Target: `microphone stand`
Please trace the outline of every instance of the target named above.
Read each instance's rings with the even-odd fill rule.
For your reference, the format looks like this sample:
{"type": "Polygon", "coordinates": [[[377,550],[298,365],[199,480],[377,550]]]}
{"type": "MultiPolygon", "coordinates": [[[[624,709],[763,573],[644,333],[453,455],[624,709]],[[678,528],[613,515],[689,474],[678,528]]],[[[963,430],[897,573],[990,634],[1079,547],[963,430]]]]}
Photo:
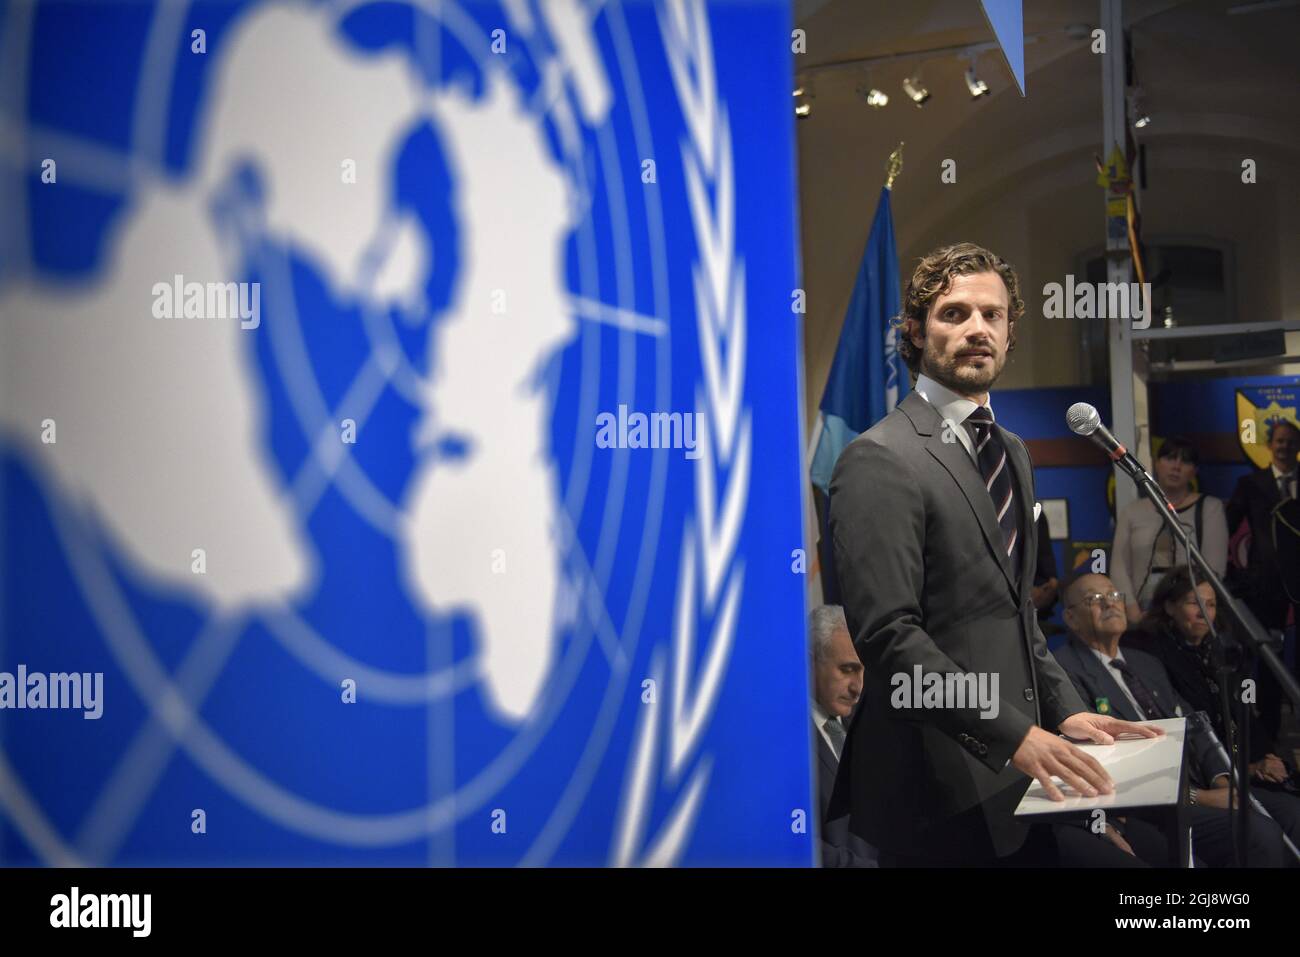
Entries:
{"type": "MultiPolygon", "coordinates": [[[[1152,477],[1134,462],[1132,468],[1120,459],[1115,462],[1134,480],[1140,492],[1149,499],[1173,536],[1184,548],[1192,578],[1193,594],[1209,627],[1210,648],[1215,669],[1219,676],[1220,704],[1224,729],[1235,767],[1238,787],[1238,831],[1234,834],[1238,864],[1246,864],[1250,782],[1248,742],[1248,712],[1239,724],[1239,743],[1233,743],[1234,731],[1233,712],[1228,687],[1229,672],[1221,639],[1205,609],[1196,587],[1196,574],[1198,570],[1211,585],[1231,618],[1240,625],[1240,639],[1246,649],[1265,663],[1296,707],[1300,711],[1300,686],[1278,656],[1267,633],[1247,607],[1230,593],[1190,539],[1186,529],[1177,519],[1172,505],[1152,477]]],[[[1232,780],[1229,776],[1229,808],[1231,814],[1232,780]]]]}

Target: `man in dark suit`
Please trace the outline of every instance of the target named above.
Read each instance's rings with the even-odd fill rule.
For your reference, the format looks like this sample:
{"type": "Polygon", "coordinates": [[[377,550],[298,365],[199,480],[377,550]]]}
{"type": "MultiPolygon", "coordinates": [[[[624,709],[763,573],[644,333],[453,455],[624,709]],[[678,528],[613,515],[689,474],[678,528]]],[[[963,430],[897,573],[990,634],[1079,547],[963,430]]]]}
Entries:
{"type": "Polygon", "coordinates": [[[843,720],[851,714],[859,699],[862,688],[862,666],[853,647],[841,607],[837,605],[823,605],[813,610],[810,617],[810,649],[814,682],[812,704],[812,731],[817,760],[818,825],[821,833],[821,863],[823,867],[877,867],[876,850],[848,831],[847,816],[828,821],[827,811],[846,734],[843,720]]]}
{"type": "MultiPolygon", "coordinates": [[[[1104,574],[1082,574],[1066,583],[1064,619],[1072,637],[1054,654],[1083,699],[1094,711],[1134,721],[1188,717],[1189,807],[1184,810],[1192,831],[1195,856],[1214,867],[1232,866],[1231,824],[1226,810],[1230,767],[1227,755],[1207,724],[1193,719],[1194,710],[1175,690],[1161,661],[1135,648],[1121,649],[1121,639],[1127,628],[1125,597],[1104,574]]],[[[1250,829],[1250,863],[1254,866],[1282,866],[1285,860],[1282,833],[1276,822],[1253,811],[1250,829]]],[[[1135,844],[1138,854],[1157,864],[1167,854],[1162,848],[1135,844]]]]}
{"type": "MultiPolygon", "coordinates": [[[[1234,533],[1244,520],[1249,524],[1250,540],[1246,568],[1237,572],[1231,583],[1233,592],[1243,600],[1265,628],[1278,633],[1285,627],[1295,598],[1300,598],[1300,572],[1294,559],[1294,541],[1285,539],[1291,534],[1283,524],[1275,521],[1274,514],[1280,507],[1292,526],[1300,509],[1297,503],[1297,454],[1300,450],[1300,431],[1291,420],[1279,419],[1268,426],[1267,441],[1273,459],[1268,467],[1255,470],[1240,479],[1226,508],[1229,533],[1234,533]],[[1281,556],[1274,540],[1275,531],[1280,536],[1281,556]]],[[[1262,726],[1270,740],[1276,740],[1280,729],[1281,689],[1272,673],[1265,668],[1260,673],[1259,704],[1262,726]]]]}
{"type": "Polygon", "coordinates": [[[1047,515],[1040,513],[1036,522],[1036,530],[1038,545],[1031,595],[1031,600],[1035,606],[1040,628],[1046,637],[1061,632],[1060,626],[1051,621],[1056,606],[1059,602],[1059,582],[1055,557],[1052,547],[1047,515]]]}
{"type": "Polygon", "coordinates": [[[988,395],[1014,345],[1014,324],[1024,311],[1015,272],[995,254],[970,243],[942,248],[921,260],[907,288],[900,324],[900,353],[918,377],[915,388],[890,414],[850,444],[837,462],[831,483],[830,528],[847,621],[866,675],[864,696],[850,728],[829,814],[850,814],[850,830],[880,849],[882,865],[1053,863],[1060,844],[1051,828],[1014,819],[1013,812],[1032,776],[1055,801],[1063,799],[1053,774],[1085,794],[1110,793],[1114,784],[1099,763],[1054,732],[1109,744],[1112,735],[1138,727],[1088,711],[1046,647],[1030,596],[1037,549],[1031,463],[1022,441],[995,423],[988,395]],[[939,681],[943,694],[927,696],[909,692],[939,681]]]}

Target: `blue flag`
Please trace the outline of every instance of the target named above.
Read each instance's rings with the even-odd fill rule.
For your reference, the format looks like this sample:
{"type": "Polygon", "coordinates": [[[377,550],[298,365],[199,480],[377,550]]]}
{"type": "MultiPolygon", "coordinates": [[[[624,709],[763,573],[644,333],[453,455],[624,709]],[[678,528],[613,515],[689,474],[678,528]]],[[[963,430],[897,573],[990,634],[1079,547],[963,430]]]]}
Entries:
{"type": "Polygon", "coordinates": [[[897,333],[889,321],[900,312],[899,272],[895,245],[889,189],[883,188],[820,406],[816,446],[811,469],[812,483],[826,495],[837,458],[847,444],[894,408],[911,386],[908,370],[897,350],[897,333]]]}
{"type": "Polygon", "coordinates": [[[981,4],[987,20],[994,33],[1005,59],[1022,95],[1025,89],[1023,12],[1023,0],[981,0],[981,4]]]}

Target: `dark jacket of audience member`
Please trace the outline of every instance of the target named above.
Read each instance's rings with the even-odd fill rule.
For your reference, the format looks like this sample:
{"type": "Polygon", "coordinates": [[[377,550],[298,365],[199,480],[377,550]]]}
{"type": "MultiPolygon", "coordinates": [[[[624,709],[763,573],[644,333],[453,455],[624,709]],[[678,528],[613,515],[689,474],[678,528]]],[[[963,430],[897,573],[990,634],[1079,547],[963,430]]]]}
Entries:
{"type": "Polygon", "coordinates": [[[859,837],[849,832],[847,815],[833,820],[827,820],[827,811],[839,763],[832,751],[814,725],[812,729],[816,752],[818,819],[821,830],[821,863],[823,867],[878,867],[878,852],[859,837]]]}
{"type": "MultiPolygon", "coordinates": [[[[1285,542],[1287,554],[1281,556],[1274,542],[1275,521],[1274,512],[1281,506],[1293,519],[1300,506],[1293,501],[1285,502],[1283,490],[1284,478],[1279,478],[1279,471],[1293,477],[1296,469],[1296,447],[1300,442],[1300,432],[1288,421],[1273,423],[1268,432],[1268,442],[1274,453],[1275,461],[1240,478],[1226,509],[1229,533],[1233,535],[1244,520],[1250,527],[1250,541],[1246,569],[1235,569],[1228,582],[1234,594],[1244,600],[1266,628],[1277,629],[1284,627],[1294,597],[1300,600],[1300,570],[1295,567],[1293,542],[1285,542]]],[[[1282,537],[1291,534],[1283,527],[1276,529],[1282,537]]],[[[1292,487],[1287,494],[1295,495],[1292,487]]]]}

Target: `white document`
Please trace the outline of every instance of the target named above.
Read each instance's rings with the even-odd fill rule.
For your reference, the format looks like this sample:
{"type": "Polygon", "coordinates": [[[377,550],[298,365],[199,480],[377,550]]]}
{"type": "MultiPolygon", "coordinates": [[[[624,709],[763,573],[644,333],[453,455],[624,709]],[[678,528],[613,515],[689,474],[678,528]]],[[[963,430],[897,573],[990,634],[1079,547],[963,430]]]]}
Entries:
{"type": "Polygon", "coordinates": [[[1095,797],[1084,797],[1057,778],[1053,779],[1066,798],[1063,802],[1052,801],[1037,780],[1031,783],[1015,812],[1016,816],[1058,813],[1096,808],[1128,808],[1172,805],[1177,802],[1185,731],[1185,718],[1170,718],[1142,723],[1164,728],[1166,734],[1159,738],[1124,737],[1111,745],[1079,744],[1080,748],[1098,760],[1106,769],[1115,783],[1115,792],[1095,797]]]}

